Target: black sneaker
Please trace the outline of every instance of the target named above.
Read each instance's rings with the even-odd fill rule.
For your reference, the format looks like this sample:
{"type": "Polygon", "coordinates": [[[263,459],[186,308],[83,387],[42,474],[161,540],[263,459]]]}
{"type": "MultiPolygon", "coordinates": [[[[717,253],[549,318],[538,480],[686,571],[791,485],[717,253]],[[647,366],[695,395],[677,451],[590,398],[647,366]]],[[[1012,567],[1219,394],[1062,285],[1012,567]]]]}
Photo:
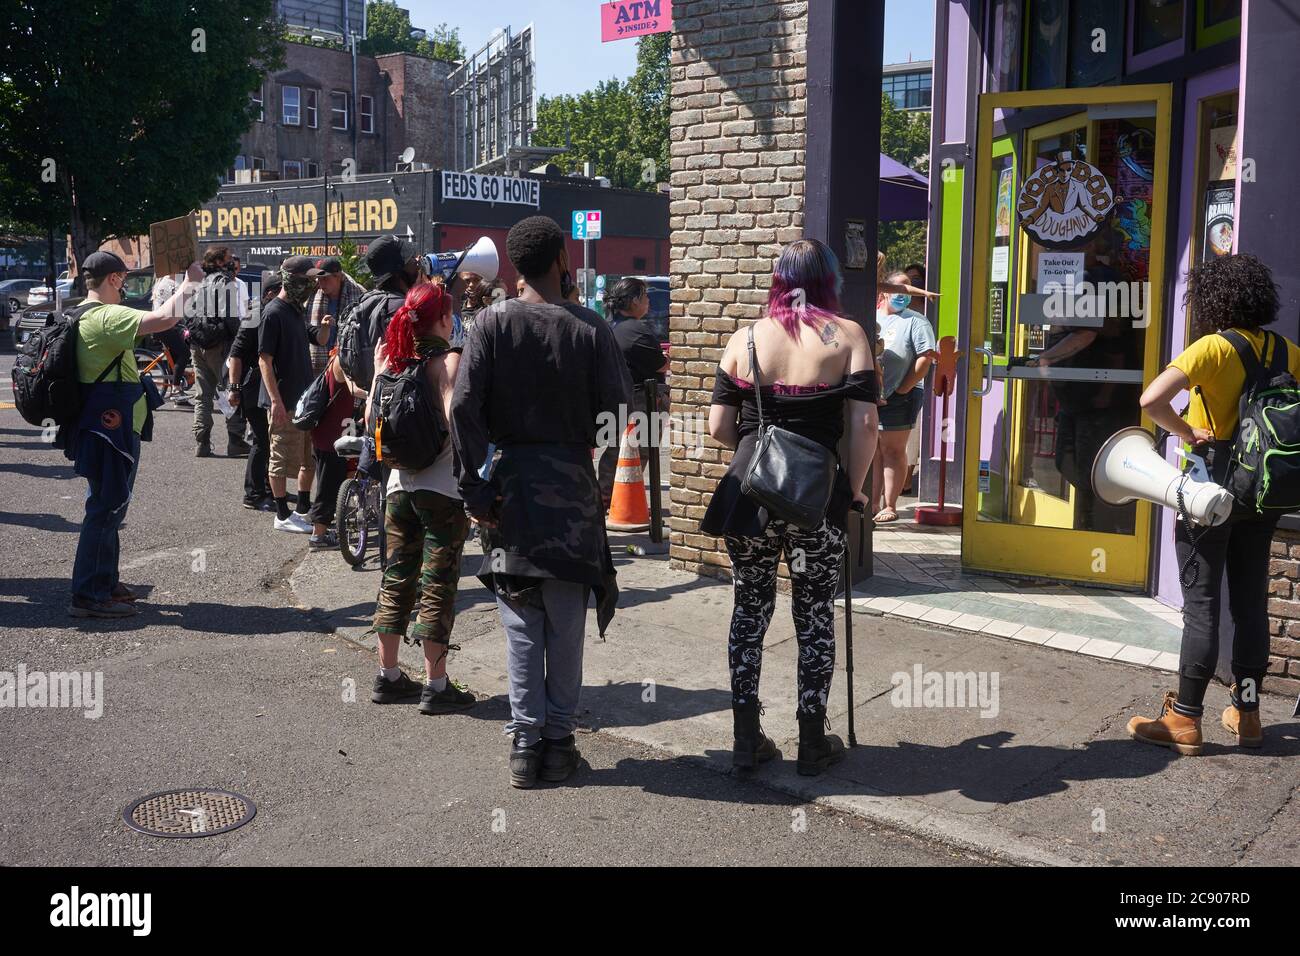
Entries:
{"type": "Polygon", "coordinates": [[[572,734],[564,738],[556,740],[545,739],[540,774],[541,779],[555,783],[564,781],[577,769],[580,753],[577,748],[574,736],[572,734]]]}
{"type": "Polygon", "coordinates": [[[510,782],[512,787],[519,789],[528,789],[533,787],[536,783],[543,756],[543,742],[539,741],[531,746],[522,746],[518,743],[520,739],[517,735],[511,745],[509,760],[510,782]]]}
{"type": "Polygon", "coordinates": [[[251,446],[245,442],[233,443],[227,444],[227,457],[232,458],[245,458],[249,457],[251,450],[251,446]]]}
{"type": "Polygon", "coordinates": [[[403,671],[396,680],[385,679],[382,674],[377,674],[373,685],[371,699],[374,704],[404,704],[415,703],[420,700],[423,688],[421,684],[412,680],[403,671]]]}
{"type": "Polygon", "coordinates": [[[210,442],[198,442],[196,450],[195,458],[208,458],[212,457],[212,452],[210,442]]]}
{"type": "Polygon", "coordinates": [[[274,499],[267,496],[250,498],[246,496],[241,503],[245,509],[259,511],[269,511],[274,510],[274,499]]]}
{"type": "Polygon", "coordinates": [[[446,687],[441,691],[435,691],[428,683],[424,685],[419,704],[419,711],[426,715],[435,715],[461,711],[473,706],[478,701],[472,693],[458,689],[449,678],[446,687]]]}

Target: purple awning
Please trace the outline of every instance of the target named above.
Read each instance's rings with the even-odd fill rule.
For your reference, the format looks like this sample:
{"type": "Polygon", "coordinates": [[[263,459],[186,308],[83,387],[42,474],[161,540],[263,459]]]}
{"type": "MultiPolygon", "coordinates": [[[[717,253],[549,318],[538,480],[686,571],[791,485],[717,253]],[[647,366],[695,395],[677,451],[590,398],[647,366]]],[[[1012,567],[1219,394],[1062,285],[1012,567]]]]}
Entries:
{"type": "Polygon", "coordinates": [[[929,211],[928,202],[928,181],[926,177],[881,153],[879,161],[879,221],[912,221],[927,220],[929,211]]]}

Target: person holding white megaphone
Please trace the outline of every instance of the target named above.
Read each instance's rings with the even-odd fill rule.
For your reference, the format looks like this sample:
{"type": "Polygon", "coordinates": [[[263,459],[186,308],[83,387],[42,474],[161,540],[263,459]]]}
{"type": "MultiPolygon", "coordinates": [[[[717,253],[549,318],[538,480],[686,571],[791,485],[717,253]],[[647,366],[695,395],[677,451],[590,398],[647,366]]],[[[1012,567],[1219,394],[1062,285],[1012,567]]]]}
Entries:
{"type": "Polygon", "coordinates": [[[1167,693],[1159,717],[1132,717],[1126,728],[1135,740],[1168,747],[1187,755],[1201,754],[1203,701],[1218,660],[1222,581],[1226,570],[1228,608],[1233,624],[1231,704],[1222,712],[1221,723],[1241,746],[1258,747],[1264,742],[1258,699],[1268,662],[1268,570],[1271,542],[1280,512],[1247,505],[1221,484],[1236,485],[1228,476],[1241,411],[1266,375],[1300,377],[1300,346],[1263,328],[1277,319],[1280,299],[1269,268],[1253,255],[1230,255],[1207,261],[1190,271],[1185,303],[1202,334],[1147,387],[1141,398],[1142,410],[1159,426],[1188,444],[1184,476],[1162,459],[1148,433],[1126,428],[1107,441],[1092,469],[1095,490],[1104,500],[1142,498],[1179,509],[1174,535],[1184,601],[1178,691],[1167,693]],[[1190,404],[1181,417],[1171,403],[1183,390],[1191,392],[1190,404]]]}

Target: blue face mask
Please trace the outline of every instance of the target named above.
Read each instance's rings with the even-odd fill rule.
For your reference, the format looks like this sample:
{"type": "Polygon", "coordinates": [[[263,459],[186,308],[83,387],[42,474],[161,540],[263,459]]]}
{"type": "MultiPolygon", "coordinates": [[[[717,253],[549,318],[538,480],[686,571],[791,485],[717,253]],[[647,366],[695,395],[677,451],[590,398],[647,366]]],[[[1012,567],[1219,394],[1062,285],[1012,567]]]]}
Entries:
{"type": "Polygon", "coordinates": [[[905,309],[909,306],[912,297],[906,294],[899,293],[891,295],[889,299],[890,306],[897,311],[901,311],[905,309]]]}

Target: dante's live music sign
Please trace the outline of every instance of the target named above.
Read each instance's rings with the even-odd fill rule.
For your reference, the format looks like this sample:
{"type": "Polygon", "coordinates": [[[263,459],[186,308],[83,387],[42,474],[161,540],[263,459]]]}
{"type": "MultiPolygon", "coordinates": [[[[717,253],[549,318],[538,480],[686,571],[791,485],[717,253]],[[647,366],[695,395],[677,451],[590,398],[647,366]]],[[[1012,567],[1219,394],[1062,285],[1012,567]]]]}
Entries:
{"type": "Polygon", "coordinates": [[[658,33],[671,32],[673,28],[672,9],[672,0],[618,0],[601,4],[602,41],[607,42],[658,33]]]}

